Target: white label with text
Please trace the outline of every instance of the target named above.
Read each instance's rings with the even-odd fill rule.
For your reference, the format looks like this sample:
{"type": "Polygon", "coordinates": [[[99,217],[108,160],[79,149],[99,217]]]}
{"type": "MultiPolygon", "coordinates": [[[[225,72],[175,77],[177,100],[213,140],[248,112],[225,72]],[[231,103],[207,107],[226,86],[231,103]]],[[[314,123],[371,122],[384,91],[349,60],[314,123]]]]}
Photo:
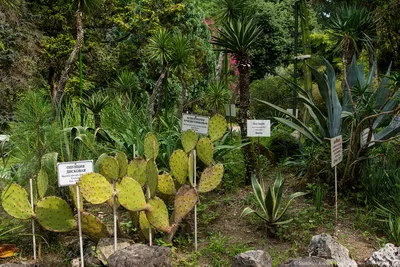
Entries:
{"type": "Polygon", "coordinates": [[[269,137],[270,135],[270,120],[247,120],[247,136],[250,137],[269,137]]]}
{"type": "Polygon", "coordinates": [[[74,185],[78,182],[81,176],[86,173],[93,172],[93,160],[88,160],[84,161],[66,162],[65,162],[57,164],[58,176],[58,181],[59,187],[74,185]]]}
{"type": "Polygon", "coordinates": [[[199,134],[202,134],[207,135],[208,131],[209,117],[201,116],[190,114],[182,114],[182,132],[183,132],[190,129],[199,134]]]}
{"type": "Polygon", "coordinates": [[[343,158],[342,143],[342,137],[341,135],[330,139],[331,145],[331,167],[334,167],[341,162],[342,162],[343,158]]]}

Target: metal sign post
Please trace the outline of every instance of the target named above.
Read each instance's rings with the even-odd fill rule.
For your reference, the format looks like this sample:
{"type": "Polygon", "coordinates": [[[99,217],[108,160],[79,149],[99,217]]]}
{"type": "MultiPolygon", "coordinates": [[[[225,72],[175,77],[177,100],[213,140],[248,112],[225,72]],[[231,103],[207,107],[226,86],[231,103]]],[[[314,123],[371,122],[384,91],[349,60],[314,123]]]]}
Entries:
{"type": "Polygon", "coordinates": [[[258,137],[258,148],[257,169],[257,174],[259,181],[261,181],[260,168],[259,157],[260,159],[260,137],[269,137],[271,132],[270,127],[271,125],[270,120],[247,120],[247,136],[250,137],[258,137]]]}
{"type": "Polygon", "coordinates": [[[343,160],[342,141],[342,137],[341,135],[330,139],[331,149],[331,167],[334,167],[335,179],[335,214],[336,226],[338,222],[338,196],[337,183],[338,185],[337,178],[337,164],[338,164],[343,160]]]}
{"type": "MultiPolygon", "coordinates": [[[[194,207],[194,220],[195,234],[194,232],[195,240],[195,250],[197,253],[198,247],[197,230],[197,202],[194,207]]],[[[195,188],[197,184],[196,179],[197,181],[196,172],[196,166],[197,168],[196,160],[197,156],[195,148],[193,151],[193,185],[195,188]]],[[[190,180],[190,177],[189,178],[190,180]]]]}
{"type": "MultiPolygon", "coordinates": [[[[33,248],[34,260],[36,260],[37,259],[36,248],[35,228],[35,222],[33,218],[31,219],[32,223],[32,236],[33,248]]],[[[34,212],[34,207],[33,192],[33,188],[32,177],[30,180],[30,198],[31,202],[32,212],[34,212]]]]}

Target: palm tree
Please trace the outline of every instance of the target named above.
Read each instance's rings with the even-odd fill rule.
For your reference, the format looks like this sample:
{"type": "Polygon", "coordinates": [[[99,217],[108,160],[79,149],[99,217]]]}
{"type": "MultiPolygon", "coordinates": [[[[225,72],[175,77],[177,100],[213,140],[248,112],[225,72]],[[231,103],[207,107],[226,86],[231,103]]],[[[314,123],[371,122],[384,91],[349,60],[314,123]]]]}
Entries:
{"type": "MultiPolygon", "coordinates": [[[[149,124],[151,130],[152,128],[152,119],[154,115],[154,108],[156,96],[159,92],[162,85],[167,75],[168,70],[169,66],[168,64],[171,58],[171,35],[169,31],[165,29],[161,28],[161,29],[157,31],[154,35],[149,41],[149,54],[150,60],[158,61],[162,63],[162,70],[160,75],[154,87],[150,98],[149,115],[149,124]]],[[[158,100],[162,102],[162,97],[158,100]]]]}
{"type": "Polygon", "coordinates": [[[95,129],[97,129],[101,127],[101,118],[100,114],[101,110],[105,108],[112,100],[106,95],[100,91],[97,92],[93,94],[89,95],[88,95],[84,98],[79,99],[78,103],[92,111],[93,115],[94,115],[95,129]]]}
{"type": "Polygon", "coordinates": [[[377,39],[376,30],[376,20],[374,17],[366,8],[354,5],[352,6],[343,6],[338,8],[330,17],[328,21],[328,32],[337,42],[337,46],[336,51],[340,51],[343,65],[344,80],[344,84],[346,87],[349,98],[354,108],[354,105],[347,79],[347,69],[351,62],[353,55],[359,56],[364,47],[368,50],[370,57],[375,57],[374,43],[377,39]]]}
{"type": "Polygon", "coordinates": [[[178,108],[177,117],[181,117],[182,115],[184,104],[186,100],[187,90],[187,86],[184,78],[184,74],[189,67],[193,64],[194,59],[192,54],[192,50],[189,38],[184,36],[180,33],[173,37],[172,43],[171,56],[171,66],[172,70],[174,70],[180,81],[182,86],[181,97],[178,108]]]}
{"type": "Polygon", "coordinates": [[[219,46],[216,50],[233,54],[237,60],[239,73],[240,106],[239,115],[239,123],[243,140],[246,136],[247,129],[247,115],[249,110],[250,100],[250,94],[249,89],[251,64],[249,54],[250,49],[255,45],[258,37],[261,33],[261,28],[251,19],[244,17],[242,17],[237,20],[230,21],[223,24],[223,28],[219,32],[219,36],[213,39],[211,43],[219,46]]]}
{"type": "Polygon", "coordinates": [[[56,105],[59,103],[64,92],[65,87],[69,79],[69,75],[71,71],[71,68],[76,59],[83,44],[84,35],[82,21],[83,14],[94,8],[97,8],[100,4],[101,0],[76,0],[77,7],[76,16],[76,40],[75,45],[67,61],[63,71],[61,75],[57,89],[53,98],[53,116],[55,119],[56,111],[56,105]]]}

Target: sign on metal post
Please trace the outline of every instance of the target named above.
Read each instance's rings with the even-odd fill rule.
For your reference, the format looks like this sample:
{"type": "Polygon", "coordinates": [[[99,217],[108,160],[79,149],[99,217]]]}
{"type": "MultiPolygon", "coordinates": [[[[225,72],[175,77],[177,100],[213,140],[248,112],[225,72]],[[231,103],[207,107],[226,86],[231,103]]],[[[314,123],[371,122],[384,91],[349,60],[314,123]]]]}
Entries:
{"type": "Polygon", "coordinates": [[[343,158],[342,143],[342,137],[341,135],[330,139],[331,145],[331,167],[334,167],[341,162],[342,162],[343,158]]]}
{"type": "Polygon", "coordinates": [[[271,128],[270,120],[247,120],[247,136],[250,137],[269,137],[270,135],[270,126],[271,128]]]}
{"type": "Polygon", "coordinates": [[[182,114],[182,132],[183,132],[190,129],[199,134],[202,134],[207,135],[208,131],[209,117],[201,116],[190,114],[182,114]]]}
{"type": "MultiPolygon", "coordinates": [[[[362,131],[360,141],[361,141],[360,143],[361,147],[365,146],[368,142],[368,137],[370,133],[370,128],[367,128],[362,131]]],[[[375,138],[373,133],[371,133],[371,137],[370,142],[368,145],[368,147],[373,146],[374,144],[375,138]]]]}
{"type": "Polygon", "coordinates": [[[227,104],[225,105],[226,109],[226,116],[232,117],[236,117],[236,108],[235,104],[227,104]]]}
{"type": "Polygon", "coordinates": [[[58,177],[58,181],[59,187],[74,185],[78,182],[81,176],[86,173],[93,172],[93,160],[87,160],[83,161],[67,162],[57,163],[58,177]]]}

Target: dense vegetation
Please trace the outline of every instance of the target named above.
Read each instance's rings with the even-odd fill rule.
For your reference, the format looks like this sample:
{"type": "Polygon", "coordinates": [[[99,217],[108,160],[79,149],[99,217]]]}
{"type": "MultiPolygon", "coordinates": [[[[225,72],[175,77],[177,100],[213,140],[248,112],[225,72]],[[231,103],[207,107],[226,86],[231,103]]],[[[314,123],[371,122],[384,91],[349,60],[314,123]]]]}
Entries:
{"type": "MultiPolygon", "coordinates": [[[[341,135],[343,139],[343,160],[337,167],[341,202],[349,201],[357,210],[359,217],[375,234],[400,245],[399,135],[400,25],[396,15],[400,12],[400,0],[334,0],[214,0],[210,1],[192,0],[0,0],[0,134],[10,136],[0,143],[0,190],[6,189],[12,181],[28,189],[29,178],[37,178],[41,168],[48,172],[49,192],[71,201],[66,190],[58,187],[53,163],[91,159],[96,160],[102,155],[124,152],[129,160],[144,153],[144,136],[151,131],[156,135],[160,147],[156,162],[160,171],[170,170],[170,158],[174,151],[181,148],[181,113],[193,113],[206,116],[225,115],[225,104],[235,104],[237,116],[228,119],[240,132],[227,132],[221,140],[214,140],[214,162],[222,162],[226,171],[216,195],[234,195],[245,185],[254,190],[255,197],[241,206],[243,214],[251,218],[250,224],[266,224],[266,234],[283,239],[290,231],[285,226],[295,219],[288,205],[306,199],[315,205],[320,223],[324,224],[324,207],[333,211],[334,187],[334,172],[331,166],[329,139],[341,135]],[[246,137],[247,119],[268,119],[272,121],[271,137],[258,139],[246,137]],[[310,194],[294,193],[280,206],[284,180],[283,176],[291,177],[291,184],[310,194]],[[270,212],[263,205],[274,202],[279,197],[277,208],[270,212]],[[295,105],[300,110],[298,118],[289,112],[295,105]],[[257,214],[262,221],[255,221],[251,214],[257,214]],[[267,196],[256,195],[263,190],[267,196]]],[[[13,221],[1,211],[0,242],[15,242],[12,230],[20,232],[21,221],[13,221]]],[[[212,248],[204,248],[202,253],[213,259],[212,248]]],[[[181,242],[178,235],[171,243],[176,247],[181,242]]],[[[230,266],[226,263],[212,262],[213,266],[230,266]]],[[[199,204],[200,212],[212,204],[199,204]]],[[[132,236],[132,227],[125,227],[124,231],[132,236]]],[[[51,242],[55,236],[42,234],[51,242]]],[[[203,213],[203,221],[212,220],[203,213]]],[[[217,240],[212,235],[210,245],[217,240]]]]}

